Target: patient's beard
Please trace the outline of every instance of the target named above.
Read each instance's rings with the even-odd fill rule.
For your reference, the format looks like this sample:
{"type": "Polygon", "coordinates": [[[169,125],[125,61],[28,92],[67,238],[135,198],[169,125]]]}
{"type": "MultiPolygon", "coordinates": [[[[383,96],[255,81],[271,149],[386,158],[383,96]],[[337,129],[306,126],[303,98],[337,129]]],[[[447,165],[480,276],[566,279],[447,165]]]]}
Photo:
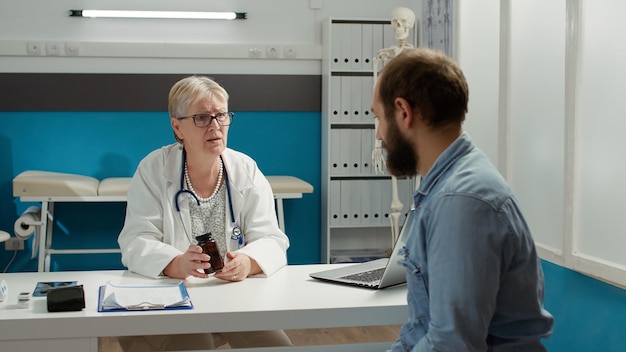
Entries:
{"type": "Polygon", "coordinates": [[[395,120],[389,118],[387,137],[383,142],[383,146],[387,152],[386,162],[386,166],[390,174],[397,177],[411,177],[417,175],[417,167],[418,159],[410,142],[402,136],[395,120]]]}

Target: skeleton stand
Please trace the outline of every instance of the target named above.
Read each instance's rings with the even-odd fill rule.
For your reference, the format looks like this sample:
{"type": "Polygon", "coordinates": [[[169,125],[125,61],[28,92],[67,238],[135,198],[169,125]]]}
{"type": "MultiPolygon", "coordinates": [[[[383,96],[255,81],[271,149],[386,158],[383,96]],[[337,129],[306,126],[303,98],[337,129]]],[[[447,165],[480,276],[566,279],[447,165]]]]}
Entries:
{"type": "MultiPolygon", "coordinates": [[[[383,64],[400,54],[405,49],[414,47],[407,41],[409,28],[412,28],[415,22],[415,15],[409,8],[398,7],[392,13],[392,25],[394,29],[395,38],[399,43],[395,46],[379,50],[373,61],[373,71],[374,83],[376,83],[379,64],[383,64]]],[[[399,220],[404,206],[399,197],[398,192],[398,182],[396,177],[392,175],[392,201],[390,205],[391,210],[390,219],[392,231],[392,241],[391,246],[393,247],[399,234],[399,220]]],[[[372,159],[376,173],[383,173],[384,159],[382,153],[382,144],[380,140],[375,139],[375,147],[372,153],[372,159]]],[[[375,125],[376,131],[378,128],[378,120],[376,119],[375,125]]]]}
{"type": "MultiPolygon", "coordinates": [[[[390,205],[391,212],[390,215],[390,219],[392,235],[392,248],[396,241],[399,234],[399,221],[404,206],[399,197],[398,186],[398,182],[396,177],[392,175],[391,177],[392,185],[392,201],[390,205]]],[[[394,58],[406,48],[410,48],[414,47],[405,41],[401,41],[399,46],[393,46],[389,48],[379,50],[377,56],[373,59],[374,69],[374,83],[376,83],[379,64],[394,58]]],[[[372,153],[372,158],[376,173],[383,173],[384,160],[382,150],[382,142],[375,138],[375,147],[372,153]]],[[[375,123],[375,128],[378,129],[378,121],[376,118],[375,123]]]]}

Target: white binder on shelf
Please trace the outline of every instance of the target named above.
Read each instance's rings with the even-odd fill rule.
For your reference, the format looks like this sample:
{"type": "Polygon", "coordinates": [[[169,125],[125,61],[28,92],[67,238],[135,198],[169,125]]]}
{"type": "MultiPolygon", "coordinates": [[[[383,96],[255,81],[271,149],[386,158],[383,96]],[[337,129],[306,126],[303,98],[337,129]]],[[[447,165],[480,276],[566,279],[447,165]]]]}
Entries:
{"type": "Polygon", "coordinates": [[[382,225],[390,225],[391,223],[389,219],[389,216],[391,212],[392,190],[392,182],[389,178],[384,180],[380,180],[382,188],[381,195],[381,203],[382,225]]]}
{"type": "Polygon", "coordinates": [[[388,48],[397,45],[397,41],[395,38],[394,28],[390,25],[383,25],[383,46],[380,48],[388,48]]]}
{"type": "Polygon", "coordinates": [[[340,180],[340,192],[341,196],[340,207],[340,225],[350,225],[350,215],[351,211],[350,208],[351,204],[350,193],[350,185],[351,181],[340,180]]]}
{"type": "Polygon", "coordinates": [[[331,124],[339,123],[341,118],[341,76],[330,76],[330,91],[331,93],[329,98],[330,100],[330,105],[329,120],[331,124]]]}
{"type": "MultiPolygon", "coordinates": [[[[361,174],[365,176],[369,176],[374,174],[372,162],[372,152],[374,143],[373,139],[374,133],[374,129],[363,129],[359,130],[361,135],[360,141],[361,147],[361,174]]],[[[363,198],[367,200],[370,198],[363,198]]]]}
{"type": "Polygon", "coordinates": [[[364,179],[359,181],[359,188],[362,200],[360,210],[361,225],[368,226],[372,224],[372,216],[371,211],[372,213],[371,190],[371,180],[364,179]]]}
{"type": "Polygon", "coordinates": [[[382,206],[381,197],[381,184],[382,186],[381,180],[376,179],[371,181],[371,204],[372,216],[371,221],[373,225],[377,226],[383,224],[381,217],[382,206]]]}
{"type": "MultiPolygon", "coordinates": [[[[383,33],[384,25],[378,24],[374,25],[373,24],[372,37],[372,45],[374,53],[373,57],[376,57],[378,50],[385,48],[383,41],[383,33]]],[[[379,70],[382,67],[378,67],[379,70]]],[[[372,63],[372,67],[373,69],[373,65],[372,63]]]]}
{"type": "Polygon", "coordinates": [[[351,204],[350,205],[351,216],[350,223],[353,226],[357,226],[361,224],[361,206],[362,200],[360,190],[360,180],[354,180],[349,183],[351,204]]]}
{"type": "Polygon", "coordinates": [[[350,42],[352,38],[351,28],[351,24],[347,23],[342,23],[335,25],[338,30],[338,35],[340,38],[341,43],[340,44],[340,61],[339,70],[346,71],[350,69],[351,65],[350,61],[351,51],[351,46],[350,42]]]}
{"type": "Polygon", "coordinates": [[[341,64],[342,60],[341,55],[342,52],[341,47],[342,43],[341,28],[341,24],[332,24],[329,31],[330,39],[330,71],[336,71],[341,69],[341,64]]]}
{"type": "Polygon", "coordinates": [[[348,129],[350,138],[350,174],[352,176],[358,176],[362,175],[362,169],[361,146],[361,129],[352,128],[354,129],[348,129]]]}
{"type": "Polygon", "coordinates": [[[351,151],[352,146],[351,143],[349,129],[338,129],[340,138],[340,161],[339,166],[338,175],[344,175],[342,176],[350,175],[351,167],[350,163],[351,151]]]}
{"type": "Polygon", "coordinates": [[[351,88],[352,90],[351,77],[349,76],[341,76],[341,95],[340,97],[341,101],[340,105],[341,109],[340,123],[350,123],[351,121],[352,109],[351,102],[351,88]]]}
{"type": "Polygon", "coordinates": [[[361,70],[362,66],[362,61],[361,57],[362,53],[362,24],[358,23],[354,23],[350,25],[351,27],[351,39],[350,43],[351,47],[351,54],[350,59],[351,63],[350,68],[353,70],[361,70]]]}
{"type": "Polygon", "coordinates": [[[330,217],[330,226],[336,226],[340,225],[341,213],[340,208],[341,210],[341,181],[337,180],[331,180],[329,189],[330,217]]]}
{"type": "Polygon", "coordinates": [[[373,24],[368,23],[366,24],[362,24],[362,55],[361,53],[362,62],[361,69],[365,71],[371,71],[373,66],[372,60],[374,56],[373,49],[372,40],[372,36],[373,24]]]}
{"type": "Polygon", "coordinates": [[[330,139],[329,162],[329,172],[330,176],[335,176],[341,174],[341,150],[342,146],[341,139],[341,129],[336,129],[331,128],[329,132],[330,139]]]}
{"type": "Polygon", "coordinates": [[[371,107],[373,91],[373,76],[362,76],[361,79],[361,103],[362,109],[361,120],[363,123],[372,124],[374,123],[374,117],[371,111],[371,107]]]}
{"type": "Polygon", "coordinates": [[[351,117],[351,121],[355,123],[362,123],[363,120],[362,115],[363,107],[362,102],[361,85],[362,79],[361,81],[361,76],[350,76],[351,88],[351,106],[352,110],[351,117]]]}

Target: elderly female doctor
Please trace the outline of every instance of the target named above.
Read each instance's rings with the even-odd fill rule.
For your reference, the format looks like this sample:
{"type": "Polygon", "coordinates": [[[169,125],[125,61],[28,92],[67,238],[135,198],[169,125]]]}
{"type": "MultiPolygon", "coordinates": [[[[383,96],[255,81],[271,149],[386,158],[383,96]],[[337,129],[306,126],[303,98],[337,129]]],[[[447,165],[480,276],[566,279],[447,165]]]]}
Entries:
{"type": "MultiPolygon", "coordinates": [[[[271,275],[286,264],[286,251],[289,246],[289,239],[279,228],[274,207],[273,193],[267,180],[250,157],[226,147],[228,130],[235,114],[228,112],[228,93],[218,84],[207,77],[191,76],[176,82],[169,93],[169,111],[171,124],[177,143],[153,151],[140,162],[129,188],[125,223],[118,239],[122,254],[122,262],[129,270],[150,277],[164,276],[182,279],[192,276],[200,278],[209,277],[203,270],[210,267],[209,258],[196,243],[196,236],[211,232],[216,241],[226,265],[214,277],[228,281],[241,281],[254,274],[271,275]]],[[[241,347],[290,344],[289,339],[281,332],[280,337],[247,335],[242,345],[228,338],[229,345],[241,347]]],[[[160,346],[169,350],[175,346],[160,346]]]]}

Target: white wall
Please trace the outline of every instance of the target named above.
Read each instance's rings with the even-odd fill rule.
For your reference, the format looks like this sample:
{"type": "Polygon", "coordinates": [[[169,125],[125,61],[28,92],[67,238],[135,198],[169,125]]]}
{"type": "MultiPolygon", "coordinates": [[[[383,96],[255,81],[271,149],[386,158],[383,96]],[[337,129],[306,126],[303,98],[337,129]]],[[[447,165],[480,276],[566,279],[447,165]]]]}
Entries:
{"type": "MultiPolygon", "coordinates": [[[[19,1],[3,1],[0,13],[0,71],[5,72],[86,72],[111,73],[214,73],[321,74],[321,22],[328,17],[345,18],[388,19],[392,10],[399,5],[413,9],[419,22],[422,2],[418,0],[263,0],[238,0],[215,2],[192,0],[177,3],[175,7],[169,1],[141,0],[131,2],[120,0],[74,2],[70,0],[23,0],[19,1]],[[145,20],[119,19],[89,19],[68,17],[68,10],[77,8],[212,11],[246,11],[249,19],[242,21],[145,20]],[[300,55],[295,59],[249,59],[248,54],[249,48],[283,47],[288,45],[297,48],[300,55]],[[56,42],[62,45],[61,56],[28,56],[26,52],[27,42],[42,43],[44,53],[46,44],[56,42]],[[66,56],[64,44],[77,44],[81,52],[78,57],[66,56]]],[[[472,3],[459,1],[456,7],[456,56],[465,72],[470,85],[469,114],[465,126],[479,145],[490,157],[494,163],[498,163],[498,100],[499,0],[473,0],[472,3]]]]}
{"type": "Polygon", "coordinates": [[[561,255],[563,250],[564,230],[564,216],[565,118],[565,42],[566,0],[528,0],[524,2],[511,2],[510,73],[510,137],[509,141],[511,158],[509,179],[523,204],[531,226],[534,230],[535,238],[539,239],[542,246],[561,255]]]}
{"type": "MultiPolygon", "coordinates": [[[[615,0],[597,0],[592,2],[582,1],[581,6],[580,63],[579,72],[580,84],[576,93],[576,120],[577,154],[574,185],[576,197],[576,211],[572,216],[575,221],[572,249],[576,256],[594,262],[606,261],[607,264],[622,271],[619,276],[622,284],[626,286],[626,256],[624,255],[626,246],[626,225],[623,212],[626,189],[623,184],[626,173],[626,164],[623,152],[626,148],[624,108],[624,83],[626,79],[626,72],[623,65],[626,59],[626,44],[622,35],[626,30],[626,25],[621,18],[626,11],[626,2],[615,0]]],[[[594,272],[602,272],[600,267],[593,267],[594,272]]]]}
{"type": "Polygon", "coordinates": [[[3,1],[0,13],[0,69],[4,72],[90,72],[113,73],[194,73],[198,72],[227,73],[321,74],[321,22],[328,17],[389,19],[392,10],[398,6],[409,7],[419,14],[421,7],[419,1],[399,0],[375,1],[347,0],[245,0],[217,1],[191,0],[175,2],[156,0],[139,0],[130,2],[119,0],[96,1],[46,0],[21,0],[17,1],[3,1]],[[104,9],[203,11],[230,11],[247,12],[249,19],[232,21],[122,19],[93,19],[69,17],[69,9],[104,9]],[[249,59],[249,49],[265,49],[269,46],[275,46],[281,50],[286,46],[297,48],[297,59],[284,59],[282,52],[279,59],[249,59]],[[62,48],[59,56],[27,56],[26,49],[27,42],[38,42],[43,44],[58,43],[62,48]],[[79,57],[65,56],[65,44],[78,45],[79,57]]]}
{"type": "Polygon", "coordinates": [[[465,128],[477,144],[490,158],[492,162],[498,166],[499,162],[498,141],[498,120],[499,94],[500,10],[500,0],[484,0],[456,1],[457,8],[456,53],[456,57],[466,77],[469,87],[469,100],[468,113],[465,124],[465,128]]]}
{"type": "Polygon", "coordinates": [[[617,0],[529,0],[522,2],[509,0],[501,2],[509,9],[506,26],[510,35],[503,49],[507,58],[508,81],[501,89],[507,92],[508,109],[501,118],[507,122],[509,138],[500,146],[508,155],[506,173],[523,206],[542,257],[561,265],[604,279],[621,286],[626,286],[626,260],[624,255],[626,226],[623,221],[622,202],[626,195],[622,182],[626,167],[622,153],[625,148],[623,108],[623,83],[626,77],[623,67],[626,51],[622,35],[626,27],[620,17],[626,10],[624,2],[617,0]]]}

